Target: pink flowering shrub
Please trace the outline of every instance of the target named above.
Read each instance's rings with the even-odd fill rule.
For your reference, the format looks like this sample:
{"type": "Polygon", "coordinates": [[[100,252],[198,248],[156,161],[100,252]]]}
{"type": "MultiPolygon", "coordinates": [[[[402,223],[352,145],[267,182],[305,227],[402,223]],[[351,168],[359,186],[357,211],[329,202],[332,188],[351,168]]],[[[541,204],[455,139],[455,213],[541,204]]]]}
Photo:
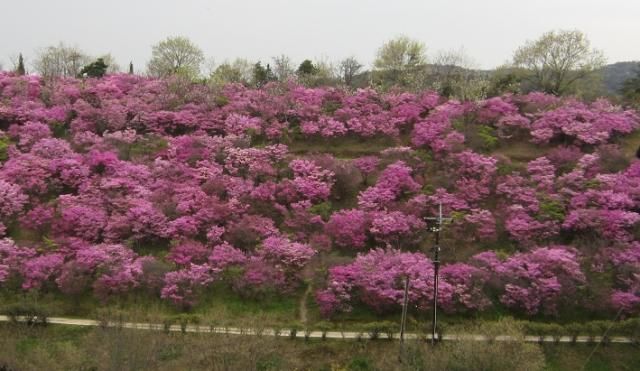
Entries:
{"type": "Polygon", "coordinates": [[[41,255],[25,261],[22,267],[22,276],[24,280],[22,287],[24,289],[30,289],[39,288],[46,282],[57,276],[64,262],[64,255],[57,253],[50,253],[52,254],[41,255]]]}
{"type": "Polygon", "coordinates": [[[17,145],[24,150],[28,150],[41,139],[51,137],[52,133],[48,125],[38,122],[29,121],[20,125],[12,125],[9,129],[10,136],[18,139],[17,145]]]}
{"type": "MultiPolygon", "coordinates": [[[[409,304],[424,312],[430,308],[433,292],[433,263],[422,254],[403,252],[392,249],[387,250],[375,249],[366,254],[359,254],[352,264],[330,268],[327,288],[318,292],[316,298],[323,315],[328,316],[341,311],[349,311],[355,303],[362,303],[379,312],[383,312],[399,308],[402,304],[404,289],[404,279],[409,279],[409,304]]],[[[464,264],[455,264],[443,267],[439,290],[439,302],[447,312],[460,312],[472,310],[483,310],[491,304],[484,291],[484,285],[490,276],[480,269],[464,264]]]]}
{"type": "Polygon", "coordinates": [[[161,292],[161,297],[171,301],[176,305],[186,309],[190,308],[197,303],[197,299],[202,290],[212,283],[216,278],[218,270],[206,264],[198,265],[192,264],[189,266],[180,270],[167,273],[164,280],[165,284],[161,292]]]}
{"type": "Polygon", "coordinates": [[[27,196],[24,194],[19,186],[0,179],[0,222],[7,222],[11,218],[22,212],[28,200],[27,196]]]}
{"type": "Polygon", "coordinates": [[[476,209],[472,209],[469,213],[464,216],[464,220],[472,229],[470,235],[481,241],[490,241],[495,240],[497,236],[496,227],[496,221],[490,210],[476,209]]]}
{"type": "Polygon", "coordinates": [[[493,179],[497,170],[497,160],[493,157],[481,155],[468,150],[454,155],[453,160],[456,173],[455,187],[460,191],[460,197],[471,203],[479,201],[488,196],[492,191],[492,185],[493,179]]]}
{"type": "Polygon", "coordinates": [[[491,302],[487,296],[486,291],[487,281],[491,278],[491,274],[471,265],[460,263],[444,265],[440,273],[442,280],[451,286],[452,293],[451,300],[442,302],[444,310],[451,313],[456,313],[472,311],[481,311],[491,306],[491,302]]]}
{"type": "Polygon", "coordinates": [[[599,144],[608,142],[612,136],[619,134],[629,134],[640,126],[639,116],[630,111],[623,111],[619,107],[615,107],[604,101],[596,101],[590,106],[583,103],[569,101],[559,108],[543,113],[537,120],[532,123],[531,135],[536,143],[546,143],[554,139],[564,136],[575,140],[579,143],[594,144],[599,144]]]}
{"type": "Polygon", "coordinates": [[[420,189],[420,185],[412,178],[412,169],[403,162],[399,161],[388,166],[380,175],[375,185],[366,189],[358,195],[358,204],[361,208],[374,210],[382,208],[386,205],[395,201],[404,194],[414,192],[420,189]]]}
{"type": "Polygon", "coordinates": [[[310,246],[295,242],[289,241],[286,237],[273,236],[263,240],[262,248],[259,252],[259,256],[266,260],[271,261],[276,265],[289,272],[296,272],[301,268],[305,266],[316,253],[310,246]]]}
{"type": "Polygon", "coordinates": [[[399,211],[389,212],[385,211],[372,212],[370,232],[376,240],[382,241],[393,246],[399,246],[401,241],[404,243],[409,243],[416,238],[416,235],[422,231],[426,225],[421,219],[413,215],[403,213],[399,211]]]}
{"type": "Polygon", "coordinates": [[[424,219],[435,216],[441,206],[447,218],[443,236],[443,255],[441,303],[445,312],[478,312],[492,305],[522,313],[551,314],[585,304],[592,316],[602,315],[605,306],[585,302],[593,292],[627,315],[638,313],[635,243],[640,237],[640,163],[625,151],[639,125],[638,114],[601,100],[590,103],[538,93],[501,96],[479,101],[458,102],[431,92],[377,91],[373,89],[307,88],[292,81],[253,88],[234,83],[214,88],[177,77],[160,79],[117,73],[100,79],[64,79],[52,81],[0,71],[0,237],[13,236],[0,244],[0,284],[8,290],[60,291],[64,295],[92,294],[103,301],[140,292],[161,297],[185,309],[194,305],[215,280],[244,296],[265,298],[294,293],[304,277],[318,282],[318,271],[337,260],[341,264],[330,268],[328,284],[316,293],[324,313],[338,312],[359,304],[381,312],[399,310],[404,275],[416,280],[410,298],[423,312],[430,306],[431,261],[414,250],[425,249],[432,239],[424,219]],[[503,260],[486,249],[499,248],[518,252],[503,260]],[[581,275],[578,259],[598,273],[581,275]],[[496,143],[479,146],[478,138],[496,143]],[[453,259],[477,254],[471,261],[453,259]]]}
{"type": "Polygon", "coordinates": [[[632,315],[640,312],[640,243],[636,242],[630,243],[626,249],[616,251],[611,257],[611,261],[612,267],[615,273],[615,284],[610,297],[611,304],[614,310],[622,310],[625,315],[632,315]]]}
{"type": "Polygon", "coordinates": [[[330,171],[319,167],[312,162],[304,160],[293,160],[289,165],[294,174],[294,178],[292,181],[293,186],[300,195],[305,198],[313,201],[318,200],[326,200],[329,196],[334,180],[334,174],[330,171]]]}
{"type": "Polygon", "coordinates": [[[365,156],[354,160],[354,164],[357,169],[362,173],[364,182],[366,185],[368,176],[372,173],[375,172],[379,164],[379,159],[374,156],[365,156]]]}
{"type": "MultiPolygon", "coordinates": [[[[354,303],[361,302],[380,312],[387,311],[393,308],[398,308],[402,302],[404,282],[405,276],[410,279],[411,285],[409,294],[410,302],[423,310],[429,307],[432,294],[433,265],[430,260],[420,253],[404,253],[397,250],[389,250],[375,249],[366,254],[359,254],[352,264],[334,267],[329,270],[328,287],[324,290],[319,292],[316,298],[320,307],[321,312],[326,316],[338,311],[349,311],[354,303]]],[[[443,298],[449,298],[452,293],[448,285],[443,284],[440,292],[443,298]]]]}
{"type": "Polygon", "coordinates": [[[364,247],[367,241],[367,232],[371,223],[370,218],[365,211],[355,209],[353,210],[343,210],[332,214],[331,218],[325,227],[325,232],[333,238],[335,244],[341,247],[360,249],[364,247]]]}
{"type": "Polygon", "coordinates": [[[0,284],[5,283],[12,275],[17,273],[22,265],[36,255],[36,251],[31,248],[17,246],[13,240],[9,238],[0,239],[0,284]]]}
{"type": "Polygon", "coordinates": [[[436,153],[445,153],[453,149],[457,145],[464,143],[464,136],[460,133],[453,129],[452,120],[459,118],[467,111],[467,107],[458,102],[452,101],[439,106],[434,109],[426,119],[415,124],[411,139],[413,145],[417,147],[427,147],[436,153]]]}
{"type": "Polygon", "coordinates": [[[210,265],[215,268],[220,269],[224,269],[230,266],[239,265],[243,265],[247,261],[247,257],[245,253],[240,250],[235,248],[226,242],[219,245],[214,246],[208,259],[210,265]]]}
{"type": "Polygon", "coordinates": [[[191,240],[185,240],[172,247],[168,254],[167,259],[180,266],[186,266],[192,263],[195,264],[201,264],[207,261],[209,251],[206,246],[199,242],[191,240]]]}
{"type": "Polygon", "coordinates": [[[482,253],[474,258],[478,265],[490,272],[495,272],[500,280],[502,293],[499,300],[508,307],[521,310],[531,315],[541,312],[548,315],[557,314],[558,307],[564,304],[570,304],[575,298],[576,291],[586,280],[579,263],[577,253],[572,249],[561,246],[551,246],[542,248],[538,248],[527,253],[518,253],[501,262],[493,252],[482,253]]]}

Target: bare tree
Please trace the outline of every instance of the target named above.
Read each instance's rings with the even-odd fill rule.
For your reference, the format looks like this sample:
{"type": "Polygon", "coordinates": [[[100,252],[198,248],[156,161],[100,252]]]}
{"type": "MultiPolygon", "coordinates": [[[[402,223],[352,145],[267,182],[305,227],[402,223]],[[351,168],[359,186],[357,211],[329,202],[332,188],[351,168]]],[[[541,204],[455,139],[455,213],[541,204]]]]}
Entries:
{"type": "Polygon", "coordinates": [[[82,68],[91,61],[91,58],[77,47],[68,46],[60,42],[57,46],[50,46],[39,51],[33,63],[33,66],[36,72],[45,78],[66,77],[76,77],[82,68]]]}
{"type": "Polygon", "coordinates": [[[272,58],[273,64],[272,71],[276,78],[280,81],[285,81],[295,76],[295,69],[291,60],[289,57],[283,54],[284,55],[277,56],[272,58]]]}
{"type": "Polygon", "coordinates": [[[101,58],[108,67],[107,68],[107,74],[110,74],[122,72],[121,66],[116,62],[114,57],[110,54],[112,53],[109,53],[102,55],[95,59],[101,58]]]}
{"type": "Polygon", "coordinates": [[[458,78],[464,71],[468,71],[476,67],[476,64],[472,58],[465,52],[464,47],[459,49],[441,50],[433,57],[432,68],[432,73],[440,79],[440,81],[447,81],[458,78]]]}
{"type": "Polygon", "coordinates": [[[297,71],[298,75],[299,81],[306,86],[316,87],[319,86],[332,86],[337,84],[336,67],[326,56],[322,56],[314,61],[308,60],[303,61],[297,71]]]}
{"type": "Polygon", "coordinates": [[[205,59],[203,63],[203,75],[209,77],[211,77],[215,71],[217,67],[215,59],[211,57],[205,59]]]}
{"type": "Polygon", "coordinates": [[[355,57],[351,56],[351,57],[346,58],[341,61],[338,66],[339,72],[344,84],[348,86],[352,86],[354,77],[360,72],[363,66],[361,63],[359,63],[355,57]]]}
{"type": "Polygon", "coordinates": [[[223,85],[227,83],[237,83],[248,84],[253,77],[253,72],[254,64],[247,60],[241,58],[237,58],[231,62],[225,62],[215,68],[214,72],[210,75],[210,82],[215,85],[223,85]]]}
{"type": "Polygon", "coordinates": [[[477,65],[473,59],[467,54],[463,47],[459,49],[443,50],[438,52],[433,58],[433,62],[430,67],[431,86],[441,94],[448,97],[453,97],[463,100],[480,99],[484,98],[488,84],[487,78],[477,71],[477,65]]]}
{"type": "Polygon", "coordinates": [[[178,36],[176,37],[170,37],[153,46],[152,51],[152,56],[147,67],[149,75],[157,77],[163,77],[172,75],[178,73],[191,77],[197,77],[200,73],[200,67],[204,60],[204,55],[201,49],[185,37],[178,36]]]}
{"type": "Polygon", "coordinates": [[[524,45],[516,50],[513,57],[513,66],[525,69],[524,79],[530,82],[532,89],[558,95],[566,94],[572,91],[578,81],[595,73],[607,62],[601,50],[593,49],[585,34],[577,30],[548,31],[535,41],[529,41],[524,45]]]}

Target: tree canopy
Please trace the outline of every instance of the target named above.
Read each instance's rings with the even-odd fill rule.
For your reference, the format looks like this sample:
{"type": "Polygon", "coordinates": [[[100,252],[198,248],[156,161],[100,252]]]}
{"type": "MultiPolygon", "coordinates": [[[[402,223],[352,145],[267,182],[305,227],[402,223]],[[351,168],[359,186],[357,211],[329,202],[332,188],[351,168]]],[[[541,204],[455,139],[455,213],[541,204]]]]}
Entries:
{"type": "Polygon", "coordinates": [[[426,47],[422,42],[411,39],[405,36],[401,36],[384,43],[379,49],[374,62],[374,66],[378,71],[379,82],[384,86],[392,86],[397,85],[407,87],[417,87],[421,85],[420,78],[424,76],[424,68],[427,60],[426,55],[426,47]]]}
{"type": "Polygon", "coordinates": [[[527,43],[516,50],[513,56],[513,65],[518,68],[522,68],[524,73],[524,79],[528,81],[530,85],[529,90],[538,90],[557,95],[561,95],[571,92],[580,80],[588,77],[596,72],[605,64],[606,60],[602,52],[591,47],[591,43],[584,33],[577,30],[548,31],[538,39],[527,43]]]}
{"type": "Polygon", "coordinates": [[[204,60],[204,55],[201,49],[187,38],[180,36],[170,37],[153,46],[151,59],[147,66],[149,74],[156,77],[163,77],[173,75],[178,73],[193,77],[200,75],[200,67],[204,60]]]}
{"type": "Polygon", "coordinates": [[[97,60],[87,65],[80,71],[80,75],[87,75],[88,77],[99,78],[103,77],[106,74],[108,66],[102,58],[98,58],[97,60]]]}

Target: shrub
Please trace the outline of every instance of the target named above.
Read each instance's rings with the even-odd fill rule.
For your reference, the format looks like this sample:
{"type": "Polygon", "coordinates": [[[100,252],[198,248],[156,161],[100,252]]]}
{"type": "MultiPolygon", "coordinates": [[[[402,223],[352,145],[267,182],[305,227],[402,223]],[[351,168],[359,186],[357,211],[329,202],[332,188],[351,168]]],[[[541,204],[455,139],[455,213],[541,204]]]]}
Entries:
{"type": "Polygon", "coordinates": [[[49,311],[46,307],[32,303],[22,302],[5,306],[2,310],[2,312],[9,317],[11,321],[15,323],[22,322],[26,323],[29,326],[42,325],[46,325],[49,317],[49,311]]]}
{"type": "Polygon", "coordinates": [[[477,134],[482,142],[482,149],[486,151],[491,151],[498,146],[498,139],[496,136],[495,129],[489,126],[485,125],[480,125],[478,128],[477,134]]]}

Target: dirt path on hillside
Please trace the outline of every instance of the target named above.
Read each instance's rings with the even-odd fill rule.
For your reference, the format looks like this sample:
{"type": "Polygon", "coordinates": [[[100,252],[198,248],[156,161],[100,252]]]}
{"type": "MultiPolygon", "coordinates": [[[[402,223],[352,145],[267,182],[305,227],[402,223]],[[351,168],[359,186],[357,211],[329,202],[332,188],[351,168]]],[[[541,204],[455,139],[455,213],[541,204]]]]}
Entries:
{"type": "Polygon", "coordinates": [[[312,290],[312,285],[313,284],[309,283],[300,301],[299,306],[299,320],[302,324],[306,324],[308,319],[307,302],[308,296],[311,294],[312,290]]]}

